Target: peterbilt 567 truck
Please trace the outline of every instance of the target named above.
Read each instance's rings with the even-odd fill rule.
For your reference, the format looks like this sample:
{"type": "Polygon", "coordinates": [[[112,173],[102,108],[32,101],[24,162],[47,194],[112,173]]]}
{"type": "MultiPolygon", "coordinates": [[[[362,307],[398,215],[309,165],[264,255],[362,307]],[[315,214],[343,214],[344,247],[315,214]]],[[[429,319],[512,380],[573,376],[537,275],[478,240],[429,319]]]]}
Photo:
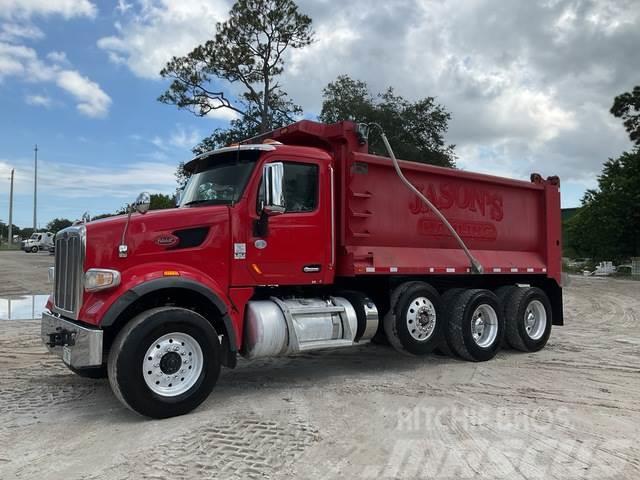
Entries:
{"type": "Polygon", "coordinates": [[[552,325],[562,325],[560,198],[558,178],[534,174],[528,182],[397,160],[383,134],[389,157],[368,154],[368,126],[345,122],[330,125],[302,121],[239,144],[202,154],[184,166],[192,174],[176,209],[147,212],[149,196],[142,194],[125,215],[70,227],[56,234],[52,293],[42,319],[42,341],[78,375],[109,378],[114,393],[124,405],[145,416],[160,418],[183,414],[197,407],[211,392],[223,366],[235,368],[238,354],[250,359],[356,345],[374,339],[409,355],[425,355],[437,350],[471,361],[489,361],[506,342],[519,351],[533,352],[545,347],[552,325]]]}

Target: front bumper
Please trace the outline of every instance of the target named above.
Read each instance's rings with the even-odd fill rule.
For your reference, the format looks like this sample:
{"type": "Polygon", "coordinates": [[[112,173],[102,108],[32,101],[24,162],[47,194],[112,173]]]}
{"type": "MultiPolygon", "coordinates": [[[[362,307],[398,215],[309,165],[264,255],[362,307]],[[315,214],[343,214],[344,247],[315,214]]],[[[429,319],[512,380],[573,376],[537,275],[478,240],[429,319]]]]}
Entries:
{"type": "Polygon", "coordinates": [[[101,329],[85,327],[73,321],[68,320],[45,311],[42,315],[41,330],[41,337],[43,342],[51,352],[62,358],[65,364],[75,368],[95,367],[103,365],[103,333],[101,329]]]}

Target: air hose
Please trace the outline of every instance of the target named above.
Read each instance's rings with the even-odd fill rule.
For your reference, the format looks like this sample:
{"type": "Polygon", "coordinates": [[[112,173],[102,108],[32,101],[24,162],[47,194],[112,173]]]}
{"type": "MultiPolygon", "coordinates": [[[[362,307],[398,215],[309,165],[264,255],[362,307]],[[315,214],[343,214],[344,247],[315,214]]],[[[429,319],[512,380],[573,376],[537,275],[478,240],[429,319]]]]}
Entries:
{"type": "Polygon", "coordinates": [[[460,247],[464,252],[470,263],[470,268],[472,273],[481,274],[485,271],[480,263],[472,254],[462,239],[447,219],[430,200],[415,187],[404,175],[397,159],[382,127],[376,123],[370,123],[363,126],[369,127],[374,126],[380,130],[382,140],[395,168],[397,174],[405,185],[419,197],[440,220],[447,228],[456,240],[460,247]]]}

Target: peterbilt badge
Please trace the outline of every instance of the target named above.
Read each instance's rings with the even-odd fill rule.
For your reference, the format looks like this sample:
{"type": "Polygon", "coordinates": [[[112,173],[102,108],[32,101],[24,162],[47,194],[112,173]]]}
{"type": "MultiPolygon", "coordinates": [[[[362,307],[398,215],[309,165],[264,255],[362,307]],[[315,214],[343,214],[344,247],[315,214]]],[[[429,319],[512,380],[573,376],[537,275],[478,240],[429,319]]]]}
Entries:
{"type": "Polygon", "coordinates": [[[180,239],[174,235],[170,234],[163,234],[155,238],[156,245],[163,247],[167,247],[167,248],[175,246],[180,242],[180,239]]]}

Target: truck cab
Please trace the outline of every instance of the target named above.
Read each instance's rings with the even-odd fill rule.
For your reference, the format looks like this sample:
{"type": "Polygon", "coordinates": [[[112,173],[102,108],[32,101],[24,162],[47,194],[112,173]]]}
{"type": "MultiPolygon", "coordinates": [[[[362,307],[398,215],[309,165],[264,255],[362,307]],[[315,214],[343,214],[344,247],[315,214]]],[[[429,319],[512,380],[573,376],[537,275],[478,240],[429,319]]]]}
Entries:
{"type": "Polygon", "coordinates": [[[53,244],[54,234],[50,232],[34,232],[29,239],[23,241],[21,246],[23,250],[27,253],[36,253],[41,250],[48,250],[53,244]]]}

